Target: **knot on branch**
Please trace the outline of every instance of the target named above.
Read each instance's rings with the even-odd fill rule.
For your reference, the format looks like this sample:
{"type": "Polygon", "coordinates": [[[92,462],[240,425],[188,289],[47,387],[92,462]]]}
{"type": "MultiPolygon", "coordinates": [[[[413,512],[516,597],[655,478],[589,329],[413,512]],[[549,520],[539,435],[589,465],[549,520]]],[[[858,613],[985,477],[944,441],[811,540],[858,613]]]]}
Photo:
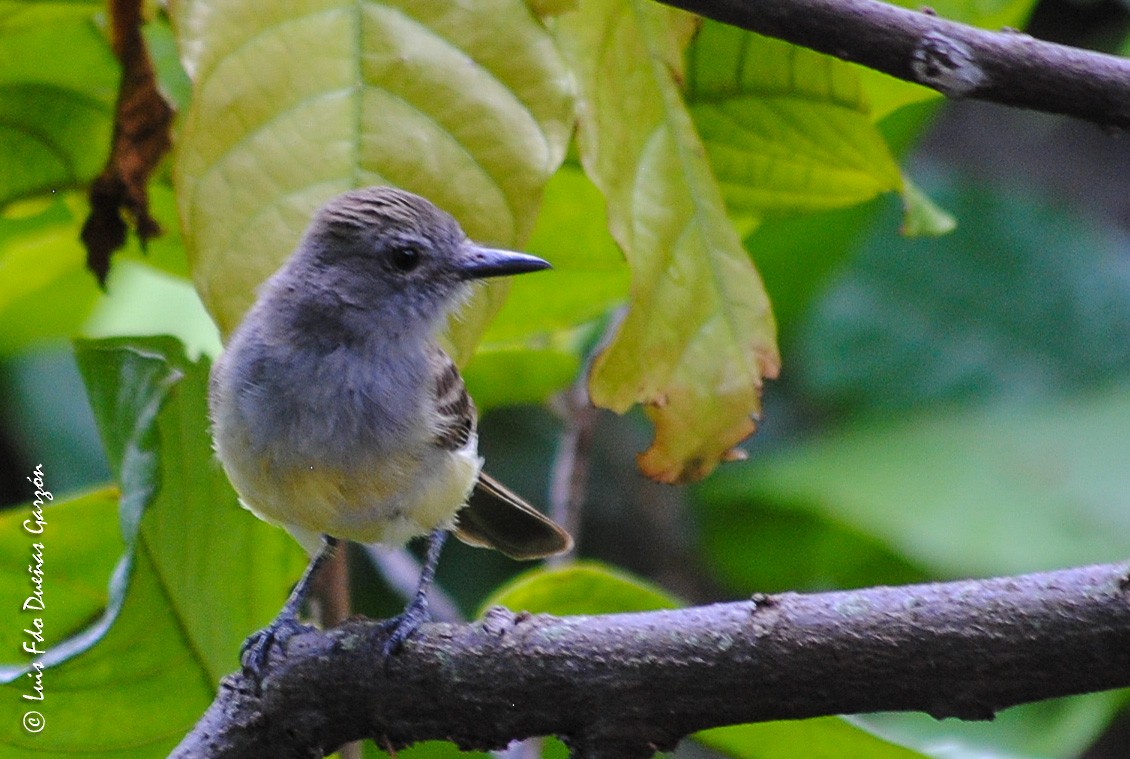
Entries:
{"type": "Polygon", "coordinates": [[[972,49],[963,42],[935,30],[927,33],[921,37],[912,54],[911,67],[919,82],[936,89],[950,97],[964,97],[977,89],[986,82],[987,76],[975,59],[972,49]]]}

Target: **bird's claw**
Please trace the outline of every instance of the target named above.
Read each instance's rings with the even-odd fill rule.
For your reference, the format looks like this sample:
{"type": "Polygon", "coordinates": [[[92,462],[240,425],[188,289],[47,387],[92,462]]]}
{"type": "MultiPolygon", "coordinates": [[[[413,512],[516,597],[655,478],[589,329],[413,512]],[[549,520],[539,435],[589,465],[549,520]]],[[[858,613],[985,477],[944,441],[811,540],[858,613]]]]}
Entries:
{"type": "Polygon", "coordinates": [[[411,602],[402,613],[381,623],[380,628],[382,632],[388,632],[388,636],[383,645],[381,654],[387,674],[391,659],[398,653],[407,639],[424,623],[430,621],[431,616],[426,599],[418,597],[411,602]]]}
{"type": "Polygon", "coordinates": [[[281,614],[266,627],[250,635],[241,646],[240,653],[241,665],[244,675],[254,679],[256,683],[261,683],[266,674],[266,666],[270,659],[273,647],[283,652],[288,639],[312,628],[299,622],[296,617],[286,614],[281,614]]]}

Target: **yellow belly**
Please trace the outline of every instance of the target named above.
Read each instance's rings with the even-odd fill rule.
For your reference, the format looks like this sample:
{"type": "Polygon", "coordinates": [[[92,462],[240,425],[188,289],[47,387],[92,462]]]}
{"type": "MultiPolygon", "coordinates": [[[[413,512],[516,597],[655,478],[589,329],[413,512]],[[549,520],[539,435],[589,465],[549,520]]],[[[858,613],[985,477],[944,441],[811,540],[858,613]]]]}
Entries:
{"type": "Polygon", "coordinates": [[[429,449],[422,455],[399,455],[354,463],[347,469],[325,464],[273,466],[265,462],[238,462],[239,456],[223,456],[225,467],[245,507],[267,521],[303,531],[368,543],[372,542],[399,545],[416,536],[425,534],[438,527],[450,528],[476,482],[481,464],[473,441],[459,452],[429,449]]]}

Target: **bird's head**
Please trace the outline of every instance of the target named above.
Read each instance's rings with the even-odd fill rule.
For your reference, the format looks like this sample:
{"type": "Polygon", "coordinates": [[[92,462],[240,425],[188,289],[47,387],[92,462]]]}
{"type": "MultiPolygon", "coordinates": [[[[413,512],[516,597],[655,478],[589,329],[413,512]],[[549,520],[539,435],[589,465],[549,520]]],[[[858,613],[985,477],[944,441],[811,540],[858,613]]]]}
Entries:
{"type": "Polygon", "coordinates": [[[470,282],[484,278],[516,274],[548,268],[548,262],[531,255],[486,247],[470,241],[454,218],[420,196],[391,187],[370,187],[351,191],[333,198],[317,212],[296,252],[282,272],[301,290],[320,298],[331,293],[343,308],[360,309],[391,323],[414,324],[431,327],[467,295],[470,282]]]}

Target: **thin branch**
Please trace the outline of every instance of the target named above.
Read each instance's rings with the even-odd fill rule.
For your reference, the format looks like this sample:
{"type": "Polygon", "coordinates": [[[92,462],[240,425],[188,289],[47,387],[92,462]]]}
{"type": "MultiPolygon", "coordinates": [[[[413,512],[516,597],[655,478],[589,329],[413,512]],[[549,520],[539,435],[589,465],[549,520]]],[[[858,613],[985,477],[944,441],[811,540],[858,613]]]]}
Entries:
{"type": "Polygon", "coordinates": [[[587,365],[577,380],[556,399],[555,405],[563,425],[552,467],[549,502],[551,518],[560,524],[574,537],[574,548],[568,555],[548,558],[547,563],[555,565],[572,560],[579,548],[582,510],[588,491],[590,459],[597,410],[591,404],[587,389],[587,365]]]}
{"type": "Polygon", "coordinates": [[[662,3],[867,66],[903,80],[925,85],[951,97],[976,99],[1078,117],[1104,126],[1130,129],[1130,60],[1041,41],[1015,31],[992,32],[941,19],[928,10],[914,11],[872,0],[658,0],[662,3]]]}
{"type": "Polygon", "coordinates": [[[574,547],[568,554],[548,558],[547,565],[559,565],[571,561],[579,552],[581,538],[582,510],[588,494],[593,437],[599,412],[592,404],[588,388],[593,360],[609,346],[623,321],[627,308],[621,306],[610,316],[594,346],[589,350],[573,384],[554,400],[553,407],[562,420],[563,430],[559,438],[551,475],[549,504],[551,517],[560,524],[574,537],[574,547]]]}
{"type": "Polygon", "coordinates": [[[726,724],[876,711],[924,711],[939,718],[987,719],[1007,705],[1130,685],[1130,564],[1112,564],[1007,578],[804,595],[790,593],[673,611],[563,618],[493,610],[479,623],[424,625],[385,670],[379,657],[384,635],[375,622],[354,620],[335,630],[296,635],[262,682],[262,696],[241,674],[225,678],[215,702],[173,757],[318,757],[347,741],[368,735],[380,745],[399,746],[426,739],[447,738],[466,748],[497,748],[518,737],[559,734],[580,757],[644,757],[700,729],[726,724]]]}

